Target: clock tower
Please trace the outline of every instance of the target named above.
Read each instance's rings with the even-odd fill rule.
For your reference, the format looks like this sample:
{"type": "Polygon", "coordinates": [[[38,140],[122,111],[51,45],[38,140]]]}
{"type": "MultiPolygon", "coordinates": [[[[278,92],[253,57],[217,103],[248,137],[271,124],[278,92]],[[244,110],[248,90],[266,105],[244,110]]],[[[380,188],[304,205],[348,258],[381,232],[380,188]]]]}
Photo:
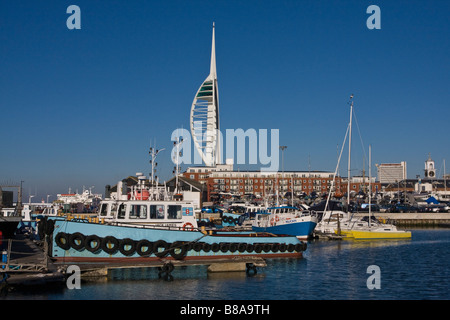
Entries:
{"type": "Polygon", "coordinates": [[[425,162],[425,170],[424,168],[425,174],[425,178],[429,178],[431,179],[436,178],[435,165],[434,161],[431,158],[429,153],[428,159],[425,162]]]}

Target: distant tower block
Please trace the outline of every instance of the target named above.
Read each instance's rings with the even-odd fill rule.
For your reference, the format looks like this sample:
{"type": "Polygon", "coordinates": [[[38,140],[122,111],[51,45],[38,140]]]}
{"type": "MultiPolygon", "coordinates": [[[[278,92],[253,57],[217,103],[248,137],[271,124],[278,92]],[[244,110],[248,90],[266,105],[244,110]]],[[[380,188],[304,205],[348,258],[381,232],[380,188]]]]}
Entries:
{"type": "Polygon", "coordinates": [[[196,148],[206,166],[214,166],[221,163],[219,125],[219,105],[215,50],[215,27],[213,22],[212,43],[211,58],[210,73],[198,90],[192,104],[190,118],[190,124],[191,134],[196,148]]]}

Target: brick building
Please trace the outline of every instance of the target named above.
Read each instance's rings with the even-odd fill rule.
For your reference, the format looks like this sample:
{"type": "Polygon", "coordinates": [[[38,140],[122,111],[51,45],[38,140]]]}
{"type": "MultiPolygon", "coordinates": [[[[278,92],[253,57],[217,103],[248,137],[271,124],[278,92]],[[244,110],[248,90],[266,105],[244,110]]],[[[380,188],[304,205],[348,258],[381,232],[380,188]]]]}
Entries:
{"type": "MultiPolygon", "coordinates": [[[[209,201],[214,195],[221,194],[225,194],[241,196],[251,194],[257,197],[262,198],[276,196],[278,189],[278,195],[282,196],[289,192],[293,192],[295,196],[310,195],[314,192],[318,195],[327,194],[332,184],[334,174],[332,172],[314,171],[297,171],[275,172],[247,171],[237,171],[233,169],[233,165],[218,165],[215,167],[189,167],[182,175],[187,178],[197,181],[205,185],[209,201]]],[[[368,191],[369,181],[368,177],[353,177],[350,184],[351,190],[357,193],[364,190],[368,191]]],[[[346,194],[347,190],[348,182],[347,178],[336,177],[335,183],[336,189],[335,196],[340,197],[346,194]]],[[[373,192],[380,189],[379,183],[375,183],[375,179],[372,177],[372,188],[373,192]]]]}

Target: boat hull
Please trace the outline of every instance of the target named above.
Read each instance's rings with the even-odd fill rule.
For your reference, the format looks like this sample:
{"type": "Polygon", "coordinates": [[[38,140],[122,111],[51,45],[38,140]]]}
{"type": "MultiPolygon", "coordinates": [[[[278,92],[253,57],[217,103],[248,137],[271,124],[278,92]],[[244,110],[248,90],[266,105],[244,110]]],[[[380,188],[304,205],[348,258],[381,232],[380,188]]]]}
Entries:
{"type": "Polygon", "coordinates": [[[356,240],[382,239],[408,239],[412,237],[411,232],[409,231],[387,231],[385,232],[381,231],[359,230],[352,230],[352,237],[356,240]]]}
{"type": "Polygon", "coordinates": [[[296,236],[299,240],[300,239],[304,240],[309,238],[312,234],[315,228],[317,223],[313,221],[303,221],[301,222],[289,223],[271,226],[269,227],[262,227],[252,226],[252,230],[256,232],[266,232],[276,234],[276,235],[285,234],[296,236]]]}
{"type": "Polygon", "coordinates": [[[347,230],[343,229],[339,231],[337,230],[334,231],[336,235],[338,235],[342,237],[344,239],[352,239],[354,238],[352,230],[347,230]]]}
{"type": "Polygon", "coordinates": [[[268,258],[291,257],[302,257],[302,252],[306,249],[306,245],[293,236],[275,236],[268,234],[259,234],[252,232],[216,232],[212,234],[206,234],[199,231],[188,231],[159,228],[151,228],[140,226],[122,226],[101,224],[55,219],[53,231],[51,257],[57,261],[72,262],[133,262],[140,263],[169,259],[198,260],[231,259],[237,256],[246,257],[261,257],[268,258]]]}

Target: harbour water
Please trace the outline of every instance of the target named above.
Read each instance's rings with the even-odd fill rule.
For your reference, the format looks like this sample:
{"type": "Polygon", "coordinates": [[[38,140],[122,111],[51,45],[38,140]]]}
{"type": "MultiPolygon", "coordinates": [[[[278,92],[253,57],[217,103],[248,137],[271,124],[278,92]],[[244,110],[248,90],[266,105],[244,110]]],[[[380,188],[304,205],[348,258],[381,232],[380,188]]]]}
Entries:
{"type": "Polygon", "coordinates": [[[450,300],[450,229],[412,229],[413,235],[411,240],[342,241],[316,240],[310,241],[303,259],[283,259],[267,260],[267,267],[258,270],[256,274],[251,276],[244,273],[208,274],[203,266],[176,268],[173,272],[173,281],[165,281],[159,278],[157,269],[138,269],[116,270],[111,273],[108,279],[81,283],[81,289],[52,288],[11,292],[2,299],[88,300],[270,300],[450,300]],[[368,273],[369,266],[377,266],[379,270],[377,281],[372,282],[369,278],[376,274],[368,273]],[[379,288],[368,289],[368,278],[370,283],[377,283],[379,288]]]}

